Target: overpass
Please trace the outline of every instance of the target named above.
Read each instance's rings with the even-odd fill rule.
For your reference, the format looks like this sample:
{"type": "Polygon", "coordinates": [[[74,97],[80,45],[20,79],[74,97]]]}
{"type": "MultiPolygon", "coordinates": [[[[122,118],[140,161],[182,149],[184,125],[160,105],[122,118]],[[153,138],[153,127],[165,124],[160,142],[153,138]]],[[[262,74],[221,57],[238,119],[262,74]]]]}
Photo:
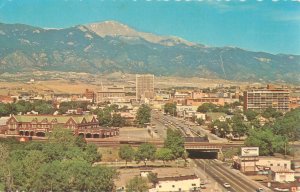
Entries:
{"type": "MultiPolygon", "coordinates": [[[[149,143],[153,144],[159,148],[164,146],[164,141],[157,139],[146,140],[142,141],[138,140],[118,140],[115,138],[100,139],[96,139],[88,138],[90,139],[86,139],[87,143],[93,143],[97,145],[98,146],[106,147],[113,146],[118,146],[124,144],[128,144],[134,146],[138,146],[144,143],[149,143]]],[[[239,147],[240,147],[245,145],[242,143],[236,143],[210,142],[185,142],[184,145],[186,150],[220,150],[224,148],[239,147]]]]}
{"type": "MultiPolygon", "coordinates": [[[[240,147],[244,145],[245,144],[239,143],[223,143],[217,142],[219,143],[205,142],[186,142],[185,141],[184,146],[190,157],[190,158],[213,159],[218,159],[223,156],[222,155],[222,149],[230,148],[235,147],[240,147]]],[[[151,143],[155,145],[156,147],[160,148],[164,147],[164,141],[160,140],[140,141],[116,140],[104,140],[86,139],[88,143],[93,143],[100,147],[117,147],[124,144],[128,144],[134,147],[138,147],[140,145],[144,143],[151,143]]]]}

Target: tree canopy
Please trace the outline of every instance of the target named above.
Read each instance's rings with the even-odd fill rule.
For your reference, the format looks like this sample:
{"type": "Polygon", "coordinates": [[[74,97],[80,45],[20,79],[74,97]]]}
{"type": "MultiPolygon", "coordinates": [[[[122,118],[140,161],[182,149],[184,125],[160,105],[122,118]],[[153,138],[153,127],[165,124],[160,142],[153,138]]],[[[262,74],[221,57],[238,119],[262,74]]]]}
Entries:
{"type": "Polygon", "coordinates": [[[4,183],[4,191],[112,191],[114,187],[114,179],[117,174],[115,169],[98,165],[94,166],[94,162],[101,160],[101,154],[99,154],[95,145],[91,144],[79,144],[80,140],[76,139],[69,130],[61,128],[56,128],[49,136],[49,140],[46,142],[38,142],[20,143],[16,141],[4,140],[0,140],[0,183],[4,183]]]}
{"type": "Polygon", "coordinates": [[[10,114],[15,114],[15,115],[20,113],[25,114],[28,112],[30,112],[33,110],[39,113],[40,114],[53,114],[53,113],[55,110],[51,103],[52,102],[47,101],[39,100],[32,102],[20,100],[20,101],[14,103],[10,103],[4,104],[5,103],[0,103],[0,116],[7,116],[10,114]]]}
{"type": "Polygon", "coordinates": [[[118,154],[121,159],[125,160],[126,164],[127,167],[127,162],[130,161],[132,161],[134,158],[135,154],[135,150],[129,145],[122,145],[119,150],[118,154]]]}
{"type": "Polygon", "coordinates": [[[277,118],[283,116],[282,112],[276,111],[276,109],[270,107],[266,109],[262,112],[262,116],[265,118],[277,118]]]}
{"type": "Polygon", "coordinates": [[[259,147],[259,151],[260,155],[272,155],[277,152],[282,153],[283,153],[288,143],[286,138],[282,136],[274,134],[271,129],[253,129],[255,130],[250,130],[248,138],[245,141],[246,146],[248,146],[259,147]]]}
{"type": "Polygon", "coordinates": [[[108,127],[106,126],[120,127],[124,126],[126,123],[125,118],[120,115],[119,112],[123,110],[125,108],[120,108],[119,110],[119,106],[115,104],[111,104],[113,105],[106,106],[102,109],[103,108],[99,108],[93,111],[93,113],[97,115],[97,117],[100,126],[103,126],[108,127]]]}
{"type": "Polygon", "coordinates": [[[142,104],[139,108],[137,112],[136,117],[137,123],[141,125],[145,125],[145,123],[150,123],[151,117],[151,109],[148,105],[144,104],[142,104]]]}
{"type": "Polygon", "coordinates": [[[283,117],[277,118],[273,125],[271,125],[271,128],[276,135],[281,135],[286,137],[289,141],[293,141],[300,140],[300,108],[296,108],[298,109],[290,110],[292,111],[286,113],[283,117]]]}
{"type": "Polygon", "coordinates": [[[174,156],[171,149],[166,148],[162,148],[157,150],[155,156],[156,154],[156,158],[159,160],[162,160],[164,164],[165,167],[165,162],[167,161],[174,160],[174,156]]]}
{"type": "Polygon", "coordinates": [[[174,158],[177,158],[184,157],[185,153],[184,143],[184,139],[181,135],[180,131],[178,130],[173,130],[169,128],[167,130],[167,136],[164,142],[164,147],[170,149],[172,153],[174,158]]]}
{"type": "Polygon", "coordinates": [[[156,148],[155,145],[148,143],[144,143],[140,145],[137,150],[135,157],[138,162],[143,161],[144,161],[145,166],[148,160],[154,161],[155,159],[156,148]]]}
{"type": "Polygon", "coordinates": [[[176,115],[176,103],[166,103],[164,106],[164,112],[167,114],[176,115]]]}
{"type": "Polygon", "coordinates": [[[143,192],[148,191],[148,186],[147,182],[148,183],[146,178],[142,178],[141,176],[136,176],[130,180],[126,185],[126,192],[143,192]]]}

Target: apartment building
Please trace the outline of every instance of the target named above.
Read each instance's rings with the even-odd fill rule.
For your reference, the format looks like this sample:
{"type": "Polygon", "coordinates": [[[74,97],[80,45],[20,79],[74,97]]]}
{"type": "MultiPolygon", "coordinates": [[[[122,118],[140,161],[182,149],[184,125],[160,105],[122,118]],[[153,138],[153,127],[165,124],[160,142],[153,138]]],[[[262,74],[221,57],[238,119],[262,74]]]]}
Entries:
{"type": "Polygon", "coordinates": [[[249,90],[244,92],[244,110],[248,110],[249,109],[253,110],[262,111],[269,107],[276,109],[276,110],[286,112],[284,111],[289,111],[290,107],[289,106],[289,100],[290,94],[289,90],[282,88],[277,88],[273,86],[268,85],[266,89],[257,89],[249,90]]]}

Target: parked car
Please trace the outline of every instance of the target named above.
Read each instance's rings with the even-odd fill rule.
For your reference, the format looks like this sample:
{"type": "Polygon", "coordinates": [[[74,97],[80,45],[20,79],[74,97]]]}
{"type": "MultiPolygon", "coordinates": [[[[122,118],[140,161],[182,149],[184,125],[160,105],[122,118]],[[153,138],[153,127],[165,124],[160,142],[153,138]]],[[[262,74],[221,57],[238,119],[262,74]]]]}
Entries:
{"type": "Polygon", "coordinates": [[[206,189],[206,187],[204,183],[201,183],[200,186],[201,189],[206,189]]]}
{"type": "Polygon", "coordinates": [[[230,188],[232,186],[228,183],[224,183],[223,186],[226,188],[230,188]]]}

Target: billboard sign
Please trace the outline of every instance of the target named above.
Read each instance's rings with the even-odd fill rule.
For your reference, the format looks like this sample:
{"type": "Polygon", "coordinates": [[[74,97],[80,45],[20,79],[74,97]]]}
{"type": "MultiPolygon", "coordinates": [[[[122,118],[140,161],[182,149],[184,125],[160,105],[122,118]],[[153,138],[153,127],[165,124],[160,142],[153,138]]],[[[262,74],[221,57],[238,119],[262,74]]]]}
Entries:
{"type": "Polygon", "coordinates": [[[259,156],[259,147],[242,147],[241,150],[241,156],[244,157],[252,157],[259,156]]]}

